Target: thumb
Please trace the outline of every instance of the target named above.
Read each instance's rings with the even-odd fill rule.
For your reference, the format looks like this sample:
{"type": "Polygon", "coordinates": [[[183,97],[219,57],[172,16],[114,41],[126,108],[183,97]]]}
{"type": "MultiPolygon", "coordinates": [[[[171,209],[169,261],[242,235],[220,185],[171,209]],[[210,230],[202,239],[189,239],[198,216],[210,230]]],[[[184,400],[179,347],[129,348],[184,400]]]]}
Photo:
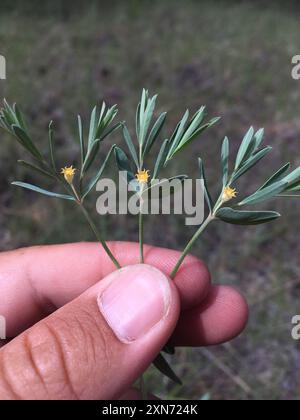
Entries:
{"type": "Polygon", "coordinates": [[[136,265],[124,268],[109,275],[79,297],[33,327],[2,348],[0,352],[0,399],[116,399],[124,393],[151,363],[172,333],[179,316],[179,298],[175,286],[164,274],[152,266],[144,265],[136,265]]]}

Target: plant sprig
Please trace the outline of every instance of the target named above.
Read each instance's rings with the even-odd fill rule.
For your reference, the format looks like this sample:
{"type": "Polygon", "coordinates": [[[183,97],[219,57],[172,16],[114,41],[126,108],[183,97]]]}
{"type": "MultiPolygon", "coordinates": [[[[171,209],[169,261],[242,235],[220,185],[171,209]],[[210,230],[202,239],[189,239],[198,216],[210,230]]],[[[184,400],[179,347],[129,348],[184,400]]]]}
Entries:
{"type": "Polygon", "coordinates": [[[271,152],[272,147],[268,146],[261,148],[265,130],[261,129],[255,132],[252,126],[244,136],[235,159],[234,169],[230,173],[230,144],[229,140],[226,136],[222,145],[221,152],[222,186],[220,194],[216,201],[212,200],[204,170],[204,165],[202,159],[198,159],[200,174],[200,178],[203,179],[205,201],[209,210],[209,213],[206,219],[187,244],[181,256],[171,274],[171,277],[174,278],[184,260],[200,236],[211,222],[217,220],[236,225],[257,225],[267,223],[277,219],[281,216],[277,211],[263,210],[240,210],[244,207],[265,202],[271,199],[282,197],[291,197],[290,192],[295,192],[300,191],[300,166],[289,173],[290,163],[284,165],[265,181],[261,187],[253,193],[234,205],[229,207],[227,204],[237,197],[238,193],[236,189],[232,187],[235,182],[253,168],[266,156],[271,152]]]}
{"type": "MultiPolygon", "coordinates": [[[[143,195],[158,185],[154,182],[160,173],[176,155],[195,140],[209,128],[218,122],[220,118],[214,118],[207,122],[204,122],[206,109],[204,105],[189,119],[189,110],[186,110],[183,116],[170,136],[162,141],[152,170],[145,170],[144,166],[152,149],[157,142],[164,127],[166,121],[167,113],[163,111],[153,122],[157,98],[157,95],[150,97],[148,91],[143,88],[141,99],[137,107],[136,116],[136,134],[137,142],[134,142],[128,128],[124,122],[123,127],[123,135],[130,157],[130,159],[121,147],[115,147],[116,163],[120,171],[126,171],[127,175],[127,179],[140,195],[139,229],[140,261],[144,263],[143,243],[144,239],[143,228],[144,230],[143,215],[143,195]]],[[[185,175],[176,175],[169,179],[177,179],[181,181],[188,177],[185,175]]]]}
{"type": "Polygon", "coordinates": [[[12,183],[13,185],[51,197],[75,202],[80,208],[91,229],[116,267],[120,269],[120,265],[110,250],[85,207],[84,202],[87,196],[93,189],[102,175],[114,150],[115,145],[112,146],[103,161],[100,167],[94,168],[99,152],[101,143],[111,134],[116,130],[121,127],[122,123],[112,124],[118,112],[116,105],[108,109],[104,102],[99,113],[97,106],[91,112],[89,132],[87,142],[85,139],[82,120],[78,115],[78,125],[80,149],[80,168],[79,181],[75,184],[75,174],[77,170],[73,166],[67,167],[58,172],[55,156],[55,147],[53,125],[51,121],[48,128],[49,152],[47,156],[45,156],[31,138],[23,115],[17,105],[10,106],[6,100],[4,100],[4,105],[0,112],[0,127],[13,136],[30,155],[33,162],[19,160],[18,163],[33,171],[37,172],[41,175],[55,180],[66,192],[65,194],[47,190],[39,186],[24,182],[17,181],[12,183]],[[90,178],[87,174],[93,167],[95,174],[90,178]]]}

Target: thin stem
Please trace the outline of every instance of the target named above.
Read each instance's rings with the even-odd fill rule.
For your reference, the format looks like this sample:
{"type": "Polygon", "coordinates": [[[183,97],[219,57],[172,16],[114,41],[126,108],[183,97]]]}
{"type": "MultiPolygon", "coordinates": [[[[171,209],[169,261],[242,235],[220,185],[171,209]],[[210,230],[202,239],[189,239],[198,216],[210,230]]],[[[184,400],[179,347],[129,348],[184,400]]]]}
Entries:
{"type": "Polygon", "coordinates": [[[139,211],[139,241],[140,259],[140,263],[143,264],[144,262],[144,223],[143,204],[143,200],[142,196],[145,188],[144,184],[140,184],[140,192],[139,211]]]}
{"type": "Polygon", "coordinates": [[[213,214],[210,214],[207,218],[199,228],[190,241],[189,241],[181,255],[179,259],[170,276],[171,279],[174,279],[178,271],[184,260],[189,253],[191,249],[200,236],[206,228],[210,223],[215,218],[213,214]]]}
{"type": "Polygon", "coordinates": [[[91,218],[89,214],[81,202],[78,202],[79,206],[88,223],[96,237],[103,247],[105,251],[116,267],[118,269],[122,268],[121,267],[121,266],[117,260],[112,253],[105,241],[102,237],[99,231],[91,218]]]}
{"type": "Polygon", "coordinates": [[[144,224],[142,209],[140,209],[139,218],[139,240],[140,258],[140,263],[143,264],[144,262],[144,224]]]}

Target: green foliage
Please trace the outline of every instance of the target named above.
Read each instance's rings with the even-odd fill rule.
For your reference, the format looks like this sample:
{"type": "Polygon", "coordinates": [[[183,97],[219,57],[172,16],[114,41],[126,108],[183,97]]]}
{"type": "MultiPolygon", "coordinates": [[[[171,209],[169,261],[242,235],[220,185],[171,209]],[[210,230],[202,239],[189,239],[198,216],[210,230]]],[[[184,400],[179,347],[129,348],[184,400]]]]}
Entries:
{"type": "Polygon", "coordinates": [[[104,102],[99,113],[97,106],[94,108],[91,114],[89,131],[87,141],[85,141],[82,119],[78,115],[78,126],[80,149],[80,159],[78,159],[81,163],[78,193],[76,193],[58,172],[55,157],[55,148],[53,122],[50,122],[48,129],[49,151],[49,156],[44,156],[32,139],[27,128],[27,125],[21,112],[17,105],[10,106],[5,99],[4,105],[0,112],[0,127],[11,134],[23,147],[31,156],[34,162],[28,162],[20,159],[18,163],[30,170],[37,172],[42,175],[55,180],[68,192],[68,195],[52,192],[31,184],[20,182],[12,183],[14,185],[56,198],[71,199],[83,201],[92,190],[102,175],[105,169],[115,147],[114,144],[105,157],[102,164],[99,168],[94,168],[95,174],[84,186],[87,172],[95,162],[99,152],[100,145],[105,139],[122,125],[122,123],[111,125],[118,112],[116,105],[108,109],[104,102]]]}

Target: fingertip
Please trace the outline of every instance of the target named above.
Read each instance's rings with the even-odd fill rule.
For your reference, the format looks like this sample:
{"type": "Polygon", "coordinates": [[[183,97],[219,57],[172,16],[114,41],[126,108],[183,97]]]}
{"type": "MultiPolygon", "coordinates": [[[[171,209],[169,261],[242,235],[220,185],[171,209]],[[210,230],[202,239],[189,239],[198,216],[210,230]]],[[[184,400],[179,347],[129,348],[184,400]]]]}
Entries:
{"type": "Polygon", "coordinates": [[[234,288],[230,286],[212,286],[205,301],[196,308],[185,313],[178,324],[173,336],[172,340],[175,345],[194,346],[215,345],[230,341],[239,335],[245,329],[248,319],[248,306],[244,297],[234,288]]]}
{"type": "Polygon", "coordinates": [[[211,281],[211,276],[207,266],[203,262],[197,258],[193,256],[188,256],[180,268],[175,278],[175,283],[180,293],[182,309],[184,310],[191,309],[197,306],[203,302],[206,298],[209,292],[211,281]]]}

